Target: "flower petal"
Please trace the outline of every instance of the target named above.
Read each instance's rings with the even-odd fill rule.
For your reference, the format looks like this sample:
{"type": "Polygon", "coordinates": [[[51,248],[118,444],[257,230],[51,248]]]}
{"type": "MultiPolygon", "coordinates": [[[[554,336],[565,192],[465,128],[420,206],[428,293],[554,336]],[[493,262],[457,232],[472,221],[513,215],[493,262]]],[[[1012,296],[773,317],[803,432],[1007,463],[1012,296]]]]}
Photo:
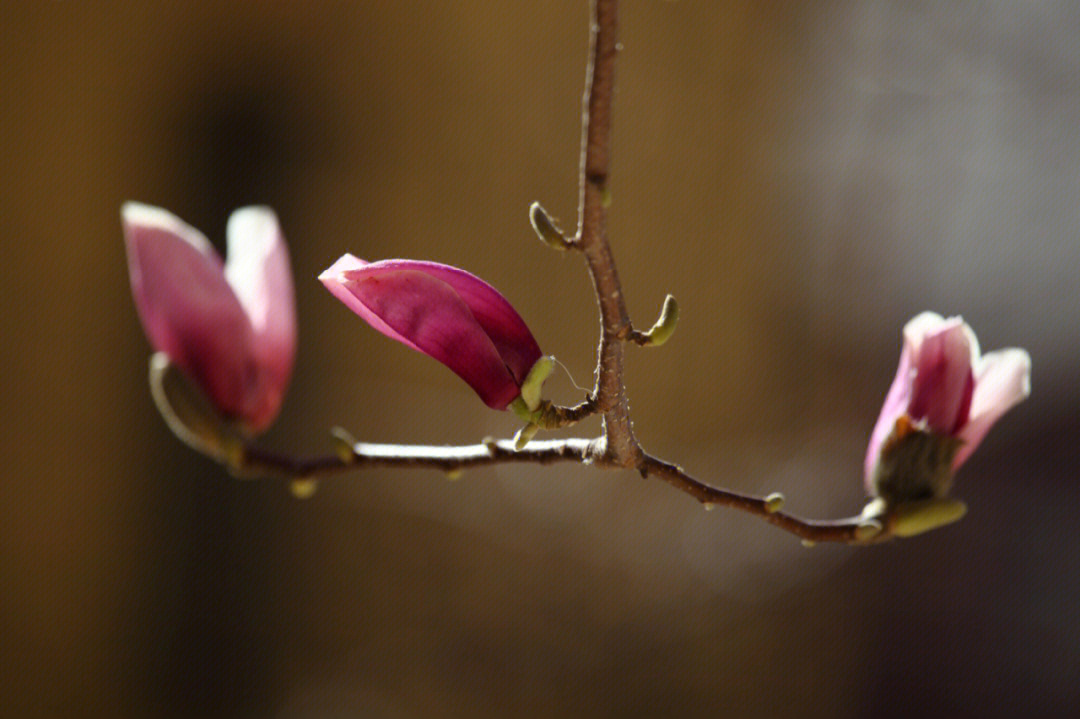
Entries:
{"type": "Polygon", "coordinates": [[[924,420],[930,429],[945,435],[955,434],[966,421],[974,384],[972,369],[972,349],[968,333],[962,320],[958,316],[945,321],[924,337],[915,356],[915,372],[908,412],[914,420],[924,420]]]}
{"type": "Polygon", "coordinates": [[[487,405],[496,409],[504,409],[520,392],[518,383],[484,327],[457,289],[443,279],[448,274],[431,270],[446,267],[433,263],[396,260],[368,263],[347,254],[319,277],[330,291],[380,332],[442,362],[470,385],[487,405]]]}
{"type": "Polygon", "coordinates": [[[264,207],[247,207],[235,211],[229,219],[226,232],[228,248],[225,276],[250,320],[254,334],[253,349],[260,375],[256,406],[249,408],[249,420],[256,431],[265,428],[277,415],[291,376],[296,351],[297,333],[294,290],[287,248],[274,211],[264,207]]]}
{"type": "Polygon", "coordinates": [[[347,271],[360,269],[372,264],[347,253],[317,277],[331,293],[355,313],[359,315],[375,329],[381,333],[406,345],[417,351],[424,351],[407,338],[400,335],[374,314],[352,293],[348,287],[344,276],[347,271]]]}
{"type": "Polygon", "coordinates": [[[925,337],[937,331],[946,321],[944,317],[934,312],[924,311],[907,322],[903,329],[903,335],[905,346],[910,346],[913,352],[917,353],[925,337]]]}
{"type": "Polygon", "coordinates": [[[464,270],[451,266],[433,262],[395,259],[368,264],[368,272],[402,269],[421,272],[448,284],[466,305],[495,347],[519,386],[542,354],[527,325],[507,299],[486,281],[464,270]]]}
{"type": "Polygon", "coordinates": [[[975,384],[968,424],[961,429],[958,436],[964,442],[953,461],[953,469],[959,467],[979,445],[992,426],[1005,412],[1030,395],[1030,382],[1031,360],[1027,351],[1015,347],[989,353],[981,358],[976,367],[975,384]]]}
{"type": "Polygon", "coordinates": [[[203,235],[165,210],[136,203],[127,203],[121,208],[132,288],[137,310],[152,346],[168,355],[175,364],[191,377],[224,414],[243,416],[257,379],[252,353],[253,334],[250,321],[225,277],[221,261],[203,235]]]}

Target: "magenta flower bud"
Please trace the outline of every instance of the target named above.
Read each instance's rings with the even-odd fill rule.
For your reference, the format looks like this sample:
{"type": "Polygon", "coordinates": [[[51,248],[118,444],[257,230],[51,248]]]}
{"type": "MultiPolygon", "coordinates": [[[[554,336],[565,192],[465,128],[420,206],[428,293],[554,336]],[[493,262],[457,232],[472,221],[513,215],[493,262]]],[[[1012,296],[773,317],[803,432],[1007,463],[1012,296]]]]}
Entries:
{"type": "Polygon", "coordinates": [[[969,457],[993,425],[1005,412],[1030,394],[1030,357],[1024,349],[1011,348],[980,355],[979,344],[971,328],[958,317],[947,319],[927,311],[908,322],[903,331],[904,343],[897,373],[871,437],[865,463],[867,490],[893,503],[946,495],[954,472],[969,457]]]}
{"type": "Polygon", "coordinates": [[[213,247],[201,233],[163,209],[129,202],[121,208],[132,289],[137,310],[151,345],[170,359],[201,391],[223,417],[238,421],[249,432],[263,431],[278,414],[292,371],[296,345],[295,300],[287,249],[275,215],[269,208],[249,207],[234,211],[227,224],[228,261],[223,264],[213,247]]]}
{"type": "Polygon", "coordinates": [[[464,270],[432,262],[395,259],[370,263],[346,254],[318,277],[329,291],[379,332],[441,362],[463,379],[488,406],[502,411],[521,394],[521,385],[542,354],[528,327],[507,300],[489,284],[464,270]]]}

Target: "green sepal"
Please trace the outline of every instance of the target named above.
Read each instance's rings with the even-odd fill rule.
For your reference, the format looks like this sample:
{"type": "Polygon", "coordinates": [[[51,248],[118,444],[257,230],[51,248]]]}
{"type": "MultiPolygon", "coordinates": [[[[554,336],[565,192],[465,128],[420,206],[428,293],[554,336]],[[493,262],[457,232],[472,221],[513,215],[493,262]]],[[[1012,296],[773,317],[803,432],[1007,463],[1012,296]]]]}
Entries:
{"type": "Polygon", "coordinates": [[[512,401],[508,407],[515,415],[524,421],[531,422],[534,418],[534,412],[527,407],[523,398],[519,396],[512,401]]]}
{"type": "Polygon", "coordinates": [[[901,503],[893,508],[890,513],[890,528],[893,534],[902,537],[911,537],[952,523],[959,520],[966,514],[967,508],[965,504],[958,500],[946,498],[933,498],[929,499],[901,503]]]}
{"type": "Polygon", "coordinates": [[[542,388],[544,382],[550,375],[554,367],[554,359],[549,356],[541,356],[534,364],[522,383],[520,398],[531,413],[535,412],[540,406],[542,388]]]}
{"type": "Polygon", "coordinates": [[[222,417],[209,401],[161,351],[151,355],[149,363],[149,382],[152,396],[159,411],[168,426],[178,438],[193,449],[224,463],[234,470],[239,468],[243,460],[243,443],[238,426],[222,417]]]}

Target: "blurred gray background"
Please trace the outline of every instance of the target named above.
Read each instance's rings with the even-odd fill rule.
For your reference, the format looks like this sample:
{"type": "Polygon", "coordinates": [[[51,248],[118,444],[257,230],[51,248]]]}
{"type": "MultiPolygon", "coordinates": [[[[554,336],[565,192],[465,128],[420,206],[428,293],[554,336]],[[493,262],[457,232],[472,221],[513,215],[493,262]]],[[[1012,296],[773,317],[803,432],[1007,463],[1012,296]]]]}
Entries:
{"type": "MultiPolygon", "coordinates": [[[[615,126],[611,235],[631,314],[646,327],[670,291],[684,308],[679,333],[660,351],[629,350],[627,378],[637,434],[648,449],[713,482],[745,492],[783,491],[793,512],[823,518],[860,510],[864,446],[897,362],[902,323],[925,308],[966,317],[986,348],[1025,346],[1034,358],[1033,395],[998,426],[960,474],[957,491],[971,511],[956,527],[873,549],[813,548],[750,517],[700,506],[659,482],[570,466],[474,470],[455,483],[434,472],[374,471],[327,480],[312,499],[298,502],[280,482],[239,482],[174,440],[154,410],[145,383],[148,350],[130,298],[118,211],[127,198],[165,206],[221,244],[228,213],[244,203],[273,205],[293,251],[301,339],[294,383],[265,445],[306,454],[329,452],[328,428],[339,423],[364,440],[452,443],[513,434],[515,419],[487,409],[447,369],[372,332],[314,280],[339,255],[425,258],[463,266],[500,287],[580,385],[590,385],[598,323],[581,257],[551,253],[531,235],[526,208],[535,199],[572,226],[587,20],[585,2],[9,3],[0,23],[0,226],[4,231],[0,448],[7,468],[0,511],[0,713],[4,716],[519,717],[745,716],[749,717],[1066,716],[1080,714],[1080,488],[1077,483],[1080,176],[1080,7],[1072,3],[624,1],[615,126]]],[[[569,403],[581,395],[563,374],[548,383],[550,397],[569,403]]]]}

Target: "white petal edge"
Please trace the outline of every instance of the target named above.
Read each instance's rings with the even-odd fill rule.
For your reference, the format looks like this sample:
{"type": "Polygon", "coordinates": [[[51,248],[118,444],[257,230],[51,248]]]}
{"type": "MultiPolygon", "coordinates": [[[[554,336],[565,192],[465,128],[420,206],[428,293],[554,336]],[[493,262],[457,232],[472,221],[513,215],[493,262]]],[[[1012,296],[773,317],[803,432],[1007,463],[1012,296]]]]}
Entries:
{"type": "Polygon", "coordinates": [[[288,262],[288,255],[275,213],[267,207],[244,207],[233,212],[228,221],[226,230],[227,252],[225,276],[248,315],[257,334],[263,331],[276,321],[288,319],[279,315],[290,311],[293,303],[291,273],[288,262]]]}
{"type": "Polygon", "coordinates": [[[160,229],[176,236],[189,244],[202,254],[212,258],[220,264],[220,258],[213,246],[202,232],[189,225],[175,215],[165,209],[133,201],[126,201],[121,208],[121,217],[124,224],[135,226],[140,226],[160,229]]]}

